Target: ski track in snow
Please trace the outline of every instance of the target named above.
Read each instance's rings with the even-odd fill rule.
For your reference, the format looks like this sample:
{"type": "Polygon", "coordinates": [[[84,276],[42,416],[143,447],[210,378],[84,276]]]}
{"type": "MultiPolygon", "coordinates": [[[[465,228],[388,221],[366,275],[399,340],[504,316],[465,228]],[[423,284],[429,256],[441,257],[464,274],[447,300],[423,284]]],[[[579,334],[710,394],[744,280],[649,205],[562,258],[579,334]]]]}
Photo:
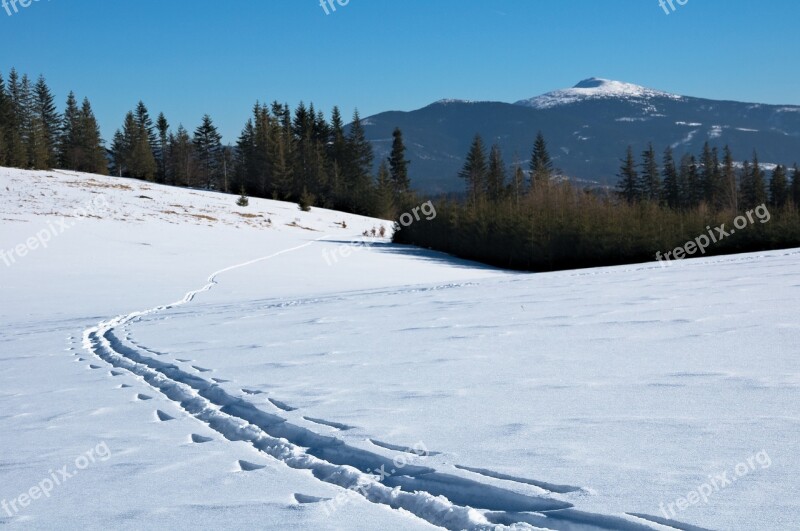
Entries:
{"type": "MultiPolygon", "coordinates": [[[[579,488],[522,478],[484,469],[455,465],[457,469],[479,477],[535,486],[543,491],[542,496],[532,496],[418,465],[407,465],[397,472],[392,460],[379,454],[353,447],[333,436],[323,435],[289,422],[281,416],[260,410],[242,396],[233,396],[217,384],[227,381],[215,377],[208,381],[199,375],[212,370],[193,366],[193,372],[186,372],[176,365],[154,359],[165,354],[140,345],[130,339],[129,326],[145,317],[189,304],[199,295],[212,289],[220,275],[302,249],[330,236],[326,235],[303,244],[216,271],[209,276],[205,285],[175,302],[105,320],[83,332],[83,348],[112,367],[111,376],[121,375],[123,369],[138,377],[172,401],[178,409],[204,423],[228,440],[248,442],[256,449],[294,469],[311,471],[316,479],[359,493],[371,502],[406,511],[436,526],[453,530],[499,529],[508,526],[514,528],[543,528],[561,531],[592,531],[612,529],[623,531],[666,529],[700,530],[689,525],[644,514],[613,516],[576,510],[572,504],[550,496],[583,490],[579,488]],[[118,335],[114,332],[123,326],[126,333],[118,335]]],[[[346,425],[312,417],[302,417],[310,422],[339,430],[350,429],[346,425]]],[[[407,452],[407,447],[372,440],[376,447],[407,452]]],[[[237,467],[242,471],[259,470],[265,466],[240,460],[237,467]]],[[[425,288],[411,288],[407,291],[425,291],[429,289],[460,288],[471,285],[467,283],[425,288]]],[[[161,423],[176,418],[156,409],[154,416],[161,423]]],[[[280,401],[269,399],[275,407],[286,412],[294,410],[280,401]]],[[[299,494],[298,503],[311,503],[323,500],[299,494]]],[[[191,433],[190,440],[195,443],[210,442],[209,438],[191,433]]],[[[318,302],[318,300],[304,300],[280,304],[302,304],[318,302]]],[[[137,399],[144,402],[150,399],[150,395],[136,394],[137,399]]],[[[249,396],[257,392],[242,389],[249,396]]]]}

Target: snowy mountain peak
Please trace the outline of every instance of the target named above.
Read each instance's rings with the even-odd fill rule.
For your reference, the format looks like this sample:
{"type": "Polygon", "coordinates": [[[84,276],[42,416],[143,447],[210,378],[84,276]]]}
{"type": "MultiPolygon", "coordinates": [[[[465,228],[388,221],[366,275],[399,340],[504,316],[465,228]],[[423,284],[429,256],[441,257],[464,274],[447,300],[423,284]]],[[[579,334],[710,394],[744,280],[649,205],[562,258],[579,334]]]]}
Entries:
{"type": "Polygon", "coordinates": [[[639,101],[644,103],[653,98],[683,99],[681,96],[647,88],[642,86],[624,82],[593,77],[581,81],[571,88],[554,91],[526,100],[517,101],[517,104],[536,108],[543,109],[594,99],[616,99],[632,101],[639,101]]]}

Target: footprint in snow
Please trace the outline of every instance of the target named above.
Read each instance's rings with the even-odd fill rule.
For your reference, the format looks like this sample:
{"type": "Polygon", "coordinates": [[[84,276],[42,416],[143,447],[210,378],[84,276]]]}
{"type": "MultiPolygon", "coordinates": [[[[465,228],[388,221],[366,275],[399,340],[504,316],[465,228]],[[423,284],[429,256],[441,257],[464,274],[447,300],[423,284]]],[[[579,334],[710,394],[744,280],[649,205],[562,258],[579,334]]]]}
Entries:
{"type": "Polygon", "coordinates": [[[143,394],[137,394],[136,397],[136,399],[140,401],[145,401],[153,399],[151,398],[153,397],[143,394]]]}
{"type": "Polygon", "coordinates": [[[175,418],[167,414],[160,410],[157,410],[156,413],[157,420],[164,422],[172,420],[175,418]]]}
{"type": "Polygon", "coordinates": [[[208,372],[212,372],[212,370],[210,369],[205,368],[197,366],[192,366],[194,369],[202,373],[208,372]]]}
{"type": "Polygon", "coordinates": [[[192,434],[191,437],[191,442],[201,444],[201,443],[205,443],[213,441],[213,438],[209,437],[202,436],[197,434],[192,434]]]}
{"type": "Polygon", "coordinates": [[[266,468],[266,465],[260,465],[248,462],[243,460],[238,460],[238,464],[240,471],[244,471],[246,472],[258,470],[266,468]]]}
{"type": "Polygon", "coordinates": [[[295,493],[294,497],[298,504],[309,504],[329,501],[333,498],[327,498],[308,495],[303,494],[299,493],[295,493]]]}

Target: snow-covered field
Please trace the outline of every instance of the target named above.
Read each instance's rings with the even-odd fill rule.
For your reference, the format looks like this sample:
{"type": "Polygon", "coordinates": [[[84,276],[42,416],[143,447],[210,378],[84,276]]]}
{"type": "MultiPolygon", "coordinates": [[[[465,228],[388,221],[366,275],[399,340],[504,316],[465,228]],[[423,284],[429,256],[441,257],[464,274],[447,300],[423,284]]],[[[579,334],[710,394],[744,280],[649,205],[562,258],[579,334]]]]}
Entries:
{"type": "Polygon", "coordinates": [[[304,214],[291,204],[252,199],[248,208],[236,207],[235,197],[69,172],[30,172],[0,168],[0,425],[0,523],[11,529],[247,529],[494,529],[619,530],[662,529],[776,530],[800,528],[800,266],[796,250],[693,260],[665,269],[656,264],[543,274],[507,273],[360,234],[389,222],[316,209],[304,214]]]}

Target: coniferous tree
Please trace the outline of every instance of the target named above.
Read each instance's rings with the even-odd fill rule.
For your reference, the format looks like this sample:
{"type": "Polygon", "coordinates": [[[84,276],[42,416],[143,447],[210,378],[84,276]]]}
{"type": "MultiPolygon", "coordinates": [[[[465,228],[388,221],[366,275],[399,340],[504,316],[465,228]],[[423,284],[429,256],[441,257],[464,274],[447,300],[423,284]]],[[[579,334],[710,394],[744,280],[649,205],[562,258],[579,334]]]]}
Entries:
{"type": "Polygon", "coordinates": [[[10,122],[10,117],[9,100],[6,91],[5,80],[0,73],[0,165],[8,165],[8,150],[7,146],[8,126],[10,122]]]}
{"type": "Polygon", "coordinates": [[[389,168],[394,190],[394,196],[397,198],[404,198],[410,193],[411,189],[408,168],[410,161],[406,159],[406,150],[401,129],[396,127],[393,132],[393,141],[390,155],[388,159],[389,163],[389,168]]]}
{"type": "Polygon", "coordinates": [[[167,159],[169,128],[169,124],[163,113],[159,113],[156,123],[156,127],[158,134],[158,143],[156,153],[156,159],[158,168],[157,177],[157,181],[163,183],[167,182],[167,159]]]}
{"type": "Polygon", "coordinates": [[[792,184],[791,191],[792,195],[792,199],[795,205],[800,209],[800,169],[796,163],[793,168],[792,184]]]}
{"type": "Polygon", "coordinates": [[[642,195],[638,173],[636,169],[636,162],[634,156],[632,147],[628,146],[626,157],[622,162],[620,169],[618,186],[618,190],[621,197],[631,204],[641,199],[642,195]]]}
{"type": "Polygon", "coordinates": [[[210,116],[207,114],[203,116],[201,125],[196,128],[192,142],[198,162],[198,175],[201,181],[205,183],[206,189],[212,189],[219,185],[220,177],[222,148],[220,135],[210,116]]]}
{"type": "Polygon", "coordinates": [[[466,181],[468,194],[471,203],[475,204],[482,198],[486,185],[488,169],[483,141],[480,135],[476,135],[468,153],[463,167],[459,174],[460,177],[466,181]]]}
{"type": "Polygon", "coordinates": [[[379,167],[375,195],[375,215],[380,218],[385,219],[394,219],[396,215],[396,205],[395,201],[396,193],[395,184],[386,161],[382,161],[379,167]]]}
{"type": "Polygon", "coordinates": [[[697,208],[704,199],[704,192],[705,188],[702,179],[700,167],[695,156],[691,155],[689,159],[688,172],[686,177],[684,194],[687,208],[697,208]]]}
{"type": "Polygon", "coordinates": [[[765,203],[767,200],[767,193],[764,178],[764,173],[759,164],[757,153],[754,152],[752,163],[745,165],[742,176],[741,187],[741,208],[750,209],[765,203]]]}
{"type": "MultiPolygon", "coordinates": [[[[148,136],[148,132],[138,119],[135,119],[132,124],[133,129],[130,133],[127,158],[127,166],[131,177],[149,181],[154,181],[157,173],[157,166],[148,136]]],[[[126,136],[127,132],[122,135],[126,136]]]]}
{"type": "Polygon", "coordinates": [[[691,200],[690,182],[692,179],[693,172],[696,172],[695,158],[689,154],[684,154],[681,159],[679,167],[678,178],[678,188],[680,192],[679,208],[686,211],[692,207],[691,200]]]}
{"type": "Polygon", "coordinates": [[[490,201],[498,201],[503,198],[505,189],[506,173],[505,166],[499,145],[495,144],[490,151],[489,162],[486,181],[486,193],[490,201]]]}
{"type": "Polygon", "coordinates": [[[509,186],[508,195],[513,198],[516,209],[519,208],[520,200],[525,193],[525,185],[526,175],[518,158],[516,158],[513,168],[512,177],[509,186]]]}
{"type": "Polygon", "coordinates": [[[547,145],[541,130],[537,134],[532,153],[530,166],[531,180],[531,189],[539,185],[549,183],[553,175],[553,163],[547,148],[547,145]]]}
{"type": "Polygon", "coordinates": [[[50,168],[55,168],[58,164],[58,146],[61,122],[61,117],[58,112],[55,103],[55,99],[46,82],[44,77],[40,76],[34,88],[34,116],[38,123],[37,127],[42,128],[41,133],[44,143],[44,151],[46,155],[45,167],[50,168]]]}
{"type": "Polygon", "coordinates": [[[74,92],[70,92],[67,98],[65,110],[62,120],[61,135],[61,139],[59,145],[59,158],[61,166],[67,169],[76,169],[79,148],[78,144],[79,140],[80,116],[80,112],[74,92]]]}
{"type": "Polygon", "coordinates": [[[347,139],[348,153],[348,159],[344,174],[346,182],[346,191],[349,198],[349,202],[356,211],[363,213],[368,210],[366,203],[371,189],[371,171],[374,157],[371,143],[367,139],[360,116],[356,109],[347,139]]]}
{"type": "Polygon", "coordinates": [[[249,118],[244,127],[237,140],[236,157],[236,167],[235,174],[236,182],[245,193],[256,193],[256,188],[252,182],[252,176],[256,171],[254,167],[255,151],[255,127],[253,122],[253,118],[249,118]]]}
{"type": "Polygon", "coordinates": [[[33,87],[27,74],[23,74],[20,85],[18,99],[20,131],[25,153],[25,161],[22,167],[29,168],[42,169],[46,167],[46,150],[44,144],[44,138],[42,132],[43,125],[39,124],[35,118],[34,114],[33,87]]]}
{"type": "Polygon", "coordinates": [[[108,173],[108,163],[105,150],[99,127],[90,104],[88,98],[84,98],[82,105],[78,114],[78,125],[77,146],[78,150],[75,170],[90,173],[95,173],[104,175],[108,173]]]}
{"type": "Polygon", "coordinates": [[[720,180],[722,184],[722,201],[721,205],[723,209],[729,209],[733,211],[738,211],[738,205],[737,182],[735,163],[730,149],[726,144],[724,151],[720,180]]]}
{"type": "Polygon", "coordinates": [[[656,158],[656,153],[651,143],[647,150],[642,153],[643,160],[641,168],[639,191],[642,199],[646,201],[651,201],[658,202],[661,197],[661,183],[658,165],[656,158]]]}
{"type": "Polygon", "coordinates": [[[122,177],[126,170],[125,167],[125,160],[127,152],[127,147],[124,135],[121,130],[117,129],[114,134],[111,145],[111,173],[115,176],[122,177]]]}
{"type": "Polygon", "coordinates": [[[781,208],[787,204],[790,198],[790,191],[786,168],[779,164],[774,170],[771,177],[769,185],[769,197],[770,205],[781,208]]]}
{"type": "Polygon", "coordinates": [[[672,209],[679,209],[681,206],[681,192],[678,171],[676,165],[672,148],[668,147],[665,151],[663,157],[663,167],[662,174],[663,178],[662,193],[662,202],[672,209]]]}
{"type": "Polygon", "coordinates": [[[168,172],[175,184],[190,187],[195,185],[194,172],[195,167],[192,157],[192,143],[188,131],[180,124],[176,132],[170,139],[169,156],[168,163],[169,167],[168,172]]]}
{"type": "Polygon", "coordinates": [[[7,138],[6,147],[8,151],[8,162],[9,166],[21,168],[28,166],[28,155],[26,151],[25,135],[25,119],[26,111],[22,83],[16,70],[12,68],[9,74],[8,85],[7,89],[9,108],[8,134],[7,138]]]}
{"type": "Polygon", "coordinates": [[[694,194],[699,201],[703,201],[708,205],[713,205],[717,194],[715,178],[717,174],[717,169],[714,160],[714,154],[708,142],[705,141],[700,159],[700,169],[698,188],[694,194]]]}
{"type": "Polygon", "coordinates": [[[154,160],[156,154],[158,142],[153,122],[150,116],[147,108],[143,102],[139,101],[134,112],[136,121],[140,128],[144,130],[148,144],[153,154],[154,160]]]}

